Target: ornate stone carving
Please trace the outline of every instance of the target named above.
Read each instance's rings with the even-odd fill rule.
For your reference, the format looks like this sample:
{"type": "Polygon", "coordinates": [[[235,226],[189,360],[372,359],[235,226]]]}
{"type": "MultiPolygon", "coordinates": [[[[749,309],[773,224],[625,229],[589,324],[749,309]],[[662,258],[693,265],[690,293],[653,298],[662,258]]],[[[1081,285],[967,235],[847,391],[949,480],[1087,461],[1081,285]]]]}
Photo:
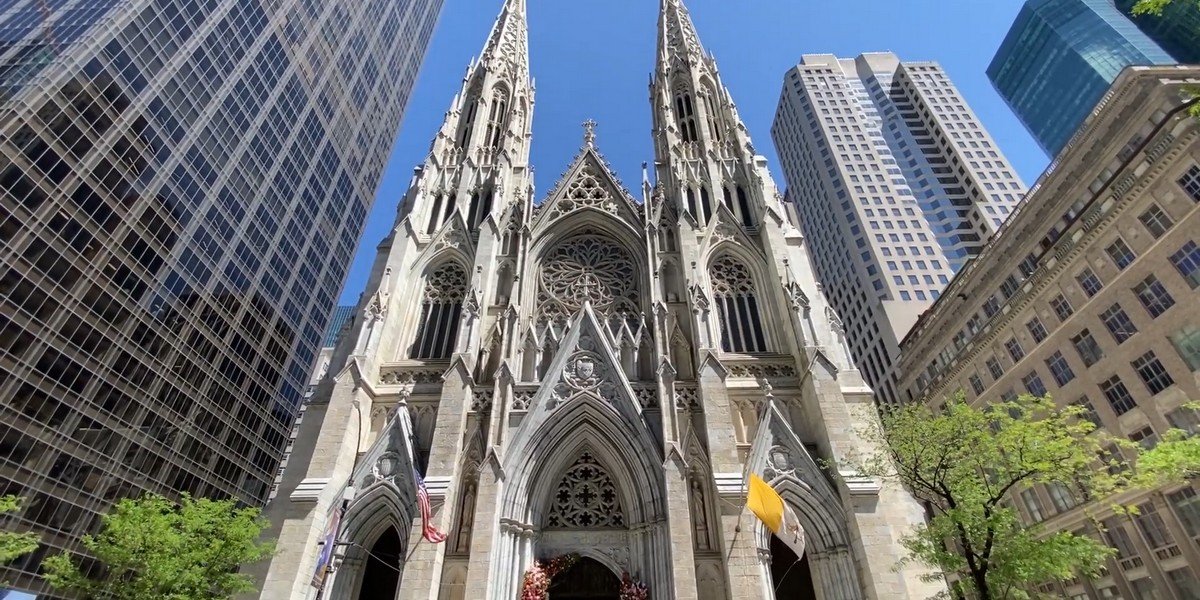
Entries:
{"type": "Polygon", "coordinates": [[[570,238],[550,251],[543,262],[539,282],[538,305],[538,323],[553,322],[563,324],[569,316],[580,310],[585,302],[590,302],[598,315],[605,316],[616,314],[635,315],[639,313],[639,274],[630,255],[612,239],[590,234],[584,234],[570,238]]]}
{"type": "Polygon", "coordinates": [[[789,449],[785,446],[777,445],[772,447],[768,453],[767,462],[764,472],[764,477],[766,481],[771,481],[781,476],[794,474],[795,470],[795,466],[793,458],[789,449]]]}
{"type": "Polygon", "coordinates": [[[555,408],[582,393],[589,393],[597,395],[611,403],[617,399],[617,390],[612,378],[611,365],[606,364],[601,355],[595,352],[596,341],[586,335],[579,339],[579,351],[569,357],[558,382],[554,387],[551,408],[555,408]]]}
{"type": "Polygon", "coordinates": [[[728,378],[749,378],[758,380],[764,378],[789,378],[796,377],[797,372],[794,366],[790,364],[757,363],[727,364],[728,378]]]}
{"type": "Polygon", "coordinates": [[[699,410],[699,405],[698,393],[696,386],[691,386],[676,384],[675,389],[675,405],[678,410],[699,410]]]}
{"type": "Polygon", "coordinates": [[[651,409],[658,408],[658,394],[656,388],[648,386],[643,387],[638,387],[634,389],[635,396],[643,409],[651,409]]]}
{"type": "Polygon", "coordinates": [[[445,368],[402,367],[385,366],[380,369],[380,384],[388,385],[441,384],[445,368]]]}
{"type": "Polygon", "coordinates": [[[568,186],[566,192],[550,209],[549,219],[555,219],[584,208],[593,208],[611,214],[618,214],[617,199],[604,182],[604,176],[597,172],[590,162],[584,161],[568,186]]]}
{"type": "Polygon", "coordinates": [[[518,410],[523,411],[528,410],[535,392],[534,390],[522,390],[518,391],[514,391],[513,394],[511,406],[512,410],[518,410]]]}
{"type": "Polygon", "coordinates": [[[493,391],[489,388],[485,389],[477,389],[472,391],[471,406],[471,411],[484,414],[490,413],[493,402],[493,391]]]}
{"type": "Polygon", "coordinates": [[[752,276],[747,266],[742,262],[729,255],[725,255],[712,262],[709,271],[714,296],[723,297],[749,295],[754,293],[754,284],[752,276]]]}
{"type": "Polygon", "coordinates": [[[616,486],[611,477],[589,452],[584,452],[564,474],[554,494],[546,523],[546,528],[580,528],[587,529],[610,528],[622,528],[626,525],[616,486]]]}

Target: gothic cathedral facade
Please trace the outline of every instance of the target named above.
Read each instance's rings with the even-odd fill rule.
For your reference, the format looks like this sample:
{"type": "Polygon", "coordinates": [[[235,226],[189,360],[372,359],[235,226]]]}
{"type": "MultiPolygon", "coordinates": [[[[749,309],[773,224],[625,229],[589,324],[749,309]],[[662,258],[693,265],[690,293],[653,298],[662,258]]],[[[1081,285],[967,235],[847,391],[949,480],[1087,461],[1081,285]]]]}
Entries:
{"type": "Polygon", "coordinates": [[[792,598],[887,600],[929,598],[942,589],[914,565],[901,565],[900,537],[922,521],[922,509],[901,487],[820,464],[872,451],[858,433],[876,419],[873,396],[849,358],[841,323],[817,284],[793,207],[785,206],[681,0],[661,0],[657,64],[650,90],[655,156],[653,185],[644,171],[638,198],[622,186],[596,147],[594,123],[585,124],[582,147],[555,188],[536,204],[529,162],[534,91],[529,73],[525,0],[506,0],[480,58],[470,68],[423,165],[417,168],[390,235],[380,244],[368,287],[305,414],[277,496],[267,510],[280,551],[257,575],[263,599],[515,600],[532,561],[573,553],[582,557],[551,589],[550,598],[616,598],[617,578],[624,572],[646,584],[653,600],[726,600],[792,598]],[[802,558],[790,553],[745,507],[749,472],[768,481],[800,517],[808,542],[802,558]],[[440,544],[423,539],[417,476],[422,475],[434,526],[448,535],[440,544]],[[333,556],[327,574],[313,577],[324,554],[333,556]]]}

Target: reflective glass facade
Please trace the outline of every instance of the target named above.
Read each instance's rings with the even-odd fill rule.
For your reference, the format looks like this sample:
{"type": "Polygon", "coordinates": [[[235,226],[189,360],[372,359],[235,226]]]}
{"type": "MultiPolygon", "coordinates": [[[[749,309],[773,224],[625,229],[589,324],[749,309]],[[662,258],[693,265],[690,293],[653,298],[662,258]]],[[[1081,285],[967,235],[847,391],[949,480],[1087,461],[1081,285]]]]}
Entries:
{"type": "Polygon", "coordinates": [[[1122,13],[1130,17],[1137,26],[1172,56],[1182,63],[1193,64],[1200,63],[1200,5],[1193,2],[1173,2],[1164,8],[1161,15],[1143,15],[1133,16],[1132,11],[1138,0],[1116,0],[1116,5],[1122,13]]]}
{"type": "Polygon", "coordinates": [[[145,490],[227,497],[258,505],[266,498],[297,409],[442,3],[438,0],[15,0],[0,12],[0,375],[0,490],[27,499],[13,526],[42,531],[43,547],[0,572],[0,579],[20,588],[39,589],[35,574],[45,555],[74,546],[115,499],[145,490]]]}
{"type": "Polygon", "coordinates": [[[1102,97],[1120,71],[1131,65],[1172,64],[1176,61],[1118,10],[1111,0],[1030,0],[1025,3],[987,70],[988,78],[1046,153],[1053,157],[1060,151],[1102,97]]]}

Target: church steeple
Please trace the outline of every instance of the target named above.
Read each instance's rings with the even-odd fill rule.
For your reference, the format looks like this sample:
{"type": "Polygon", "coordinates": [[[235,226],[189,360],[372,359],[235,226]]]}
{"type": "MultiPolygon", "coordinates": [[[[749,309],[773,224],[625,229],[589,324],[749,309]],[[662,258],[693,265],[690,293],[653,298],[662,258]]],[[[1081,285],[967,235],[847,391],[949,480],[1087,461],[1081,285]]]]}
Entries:
{"type": "Polygon", "coordinates": [[[456,95],[423,165],[419,168],[407,201],[407,214],[418,232],[433,235],[449,222],[454,211],[460,213],[469,229],[477,229],[489,216],[496,222],[511,202],[527,197],[531,179],[528,166],[530,147],[534,86],[529,74],[526,0],[505,0],[480,56],[468,66],[460,92],[456,95]]]}
{"type": "Polygon", "coordinates": [[[723,203],[735,219],[748,228],[763,218],[764,204],[774,199],[759,197],[752,184],[757,172],[756,156],[746,129],[727,90],[722,83],[715,59],[704,51],[694,24],[682,0],[660,0],[657,65],[650,87],[659,184],[666,198],[674,200],[680,216],[688,215],[700,227],[711,221],[723,203]]]}

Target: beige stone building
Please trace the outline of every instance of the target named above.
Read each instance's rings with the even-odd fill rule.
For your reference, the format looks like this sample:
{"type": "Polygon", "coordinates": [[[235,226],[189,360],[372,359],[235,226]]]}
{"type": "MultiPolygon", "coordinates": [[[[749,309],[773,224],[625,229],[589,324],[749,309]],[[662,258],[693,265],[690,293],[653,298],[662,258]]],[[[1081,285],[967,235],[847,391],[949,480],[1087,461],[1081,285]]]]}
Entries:
{"type": "Polygon", "coordinates": [[[622,571],[647,584],[654,599],[924,599],[940,590],[912,566],[896,568],[903,551],[897,540],[922,518],[921,508],[903,489],[846,471],[829,475],[816,463],[870,450],[854,431],[876,417],[872,393],[849,360],[842,324],[816,284],[805,240],[750,140],[710,55],[703,51],[690,18],[679,0],[662,0],[657,65],[651,88],[656,184],[644,172],[638,198],[622,186],[597,149],[594,124],[586,124],[583,143],[558,184],[535,205],[529,159],[533,89],[529,78],[525,0],[507,0],[478,62],[474,63],[401,204],[393,232],[381,243],[366,292],[307,409],[275,500],[267,508],[281,553],[256,573],[265,598],[513,600],[532,561],[574,552],[584,558],[557,581],[552,598],[615,598],[622,571]],[[798,558],[770,536],[744,506],[747,473],[759,474],[778,490],[803,521],[808,549],[798,558]],[[432,505],[432,524],[449,536],[443,543],[424,542],[414,473],[422,474],[432,505]],[[317,587],[312,584],[322,548],[333,548],[333,570],[317,587]],[[321,546],[327,529],[335,532],[333,544],[321,546]]]}
{"type": "MultiPolygon", "coordinates": [[[[1021,393],[1050,394],[1059,402],[1082,404],[1103,429],[1149,446],[1172,426],[1195,432],[1200,419],[1182,404],[1200,399],[1200,294],[1200,122],[1188,115],[1189,100],[1182,87],[1200,83],[1200,67],[1135,67],[1124,70],[1097,108],[992,241],[975,260],[966,265],[903,341],[898,371],[904,374],[905,400],[938,404],[961,389],[974,402],[997,402],[1021,393]]],[[[1118,552],[1103,578],[1046,590],[1064,597],[1181,600],[1200,598],[1200,501],[1192,485],[1127,498],[1141,508],[1139,517],[1106,518],[1107,540],[1118,552]]],[[[1065,488],[1039,486],[1016,493],[1013,503],[1029,522],[1045,522],[1052,529],[1089,530],[1080,502],[1065,488]]]]}

